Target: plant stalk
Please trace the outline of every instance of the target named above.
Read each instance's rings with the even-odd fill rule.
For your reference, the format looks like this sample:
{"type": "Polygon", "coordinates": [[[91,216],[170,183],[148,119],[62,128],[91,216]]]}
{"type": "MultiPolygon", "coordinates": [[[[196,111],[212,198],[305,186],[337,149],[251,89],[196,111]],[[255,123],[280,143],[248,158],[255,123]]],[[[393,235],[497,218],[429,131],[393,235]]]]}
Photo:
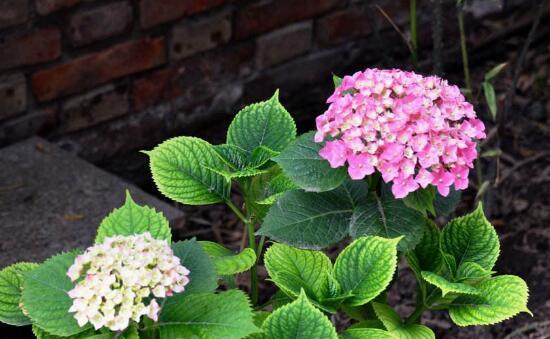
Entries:
{"type": "Polygon", "coordinates": [[[418,59],[417,36],[417,7],[416,0],[410,0],[410,25],[411,37],[412,55],[412,59],[413,67],[416,69],[418,65],[418,59]]]}
{"type": "Polygon", "coordinates": [[[462,5],[459,5],[457,12],[460,36],[460,42],[463,66],[465,85],[468,93],[467,94],[468,100],[472,102],[473,100],[473,94],[471,82],[468,55],[465,32],[462,5]]]}
{"type": "MultiPolygon", "coordinates": [[[[231,201],[227,199],[226,203],[230,208],[237,216],[246,226],[246,230],[245,230],[248,234],[248,247],[252,249],[255,253],[257,251],[256,247],[255,232],[254,222],[252,221],[250,217],[246,217],[240,209],[231,201]]],[[[250,296],[252,304],[256,305],[258,301],[258,287],[257,266],[257,262],[250,268],[250,296]]]]}

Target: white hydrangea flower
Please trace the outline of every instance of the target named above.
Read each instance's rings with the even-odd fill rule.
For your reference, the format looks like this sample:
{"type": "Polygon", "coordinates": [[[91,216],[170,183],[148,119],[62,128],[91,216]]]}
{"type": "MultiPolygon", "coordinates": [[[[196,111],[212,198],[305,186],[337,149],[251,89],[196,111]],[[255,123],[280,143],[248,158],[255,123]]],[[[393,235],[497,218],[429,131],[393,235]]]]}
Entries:
{"type": "Polygon", "coordinates": [[[153,239],[149,232],[137,235],[106,237],[103,243],[90,247],[81,255],[77,256],[74,263],[69,269],[67,274],[73,282],[78,282],[68,294],[74,300],[70,310],[81,327],[90,322],[96,330],[102,327],[106,327],[113,331],[121,331],[128,327],[131,321],[139,322],[140,318],[145,315],[154,321],[158,321],[160,307],[155,298],[164,298],[183,291],[185,286],[189,283],[189,270],[182,266],[178,257],[174,256],[173,251],[165,240],[153,239]]]}

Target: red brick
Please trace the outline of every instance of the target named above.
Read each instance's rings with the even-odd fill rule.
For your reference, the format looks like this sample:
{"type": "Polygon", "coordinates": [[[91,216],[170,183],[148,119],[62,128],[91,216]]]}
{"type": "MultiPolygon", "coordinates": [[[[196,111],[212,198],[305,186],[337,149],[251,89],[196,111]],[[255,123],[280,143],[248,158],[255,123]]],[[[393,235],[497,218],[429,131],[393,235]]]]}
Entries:
{"type": "Polygon", "coordinates": [[[78,58],[66,63],[33,74],[31,82],[33,92],[38,101],[45,101],[93,88],[108,81],[155,67],[162,64],[166,61],[164,42],[164,38],[147,38],[120,44],[103,51],[78,58]]]}
{"type": "Polygon", "coordinates": [[[324,46],[341,42],[370,34],[371,29],[370,22],[366,7],[354,7],[336,12],[329,15],[318,20],[316,30],[316,39],[319,44],[324,46]]]}
{"type": "Polygon", "coordinates": [[[128,91],[125,86],[116,88],[112,85],[108,85],[101,88],[96,89],[88,93],[70,99],[63,103],[59,120],[59,126],[56,132],[62,134],[75,131],[127,114],[129,110],[128,91]]]}
{"type": "Polygon", "coordinates": [[[0,69],[6,69],[14,67],[41,63],[51,61],[57,59],[61,53],[61,49],[60,32],[54,28],[44,28],[23,35],[17,34],[7,37],[3,43],[0,43],[0,69]]]}
{"type": "Polygon", "coordinates": [[[246,7],[242,8],[237,14],[235,25],[235,36],[240,39],[268,31],[281,26],[316,16],[347,2],[343,0],[302,0],[298,1],[292,0],[269,0],[267,1],[255,2],[246,7]]]}
{"type": "Polygon", "coordinates": [[[145,28],[149,28],[157,25],[178,19],[185,16],[205,11],[212,8],[219,6],[224,3],[224,0],[140,0],[140,4],[141,26],[145,28]]]}
{"type": "Polygon", "coordinates": [[[294,58],[306,52],[311,48],[312,32],[312,22],[308,21],[301,23],[295,24],[276,30],[258,38],[257,45],[256,59],[258,68],[273,66],[294,58]]]}
{"type": "Polygon", "coordinates": [[[178,66],[162,70],[134,82],[132,97],[134,110],[139,111],[159,103],[165,100],[170,100],[179,97],[191,102],[199,101],[212,95],[217,85],[228,82],[240,75],[244,76],[251,70],[254,51],[254,47],[252,43],[245,43],[222,50],[215,50],[187,59],[178,66]]]}
{"type": "Polygon", "coordinates": [[[26,84],[25,77],[21,74],[16,74],[6,77],[0,78],[0,120],[9,117],[26,110],[27,102],[26,84]]]}
{"type": "Polygon", "coordinates": [[[11,26],[19,24],[26,22],[28,15],[28,0],[0,0],[0,29],[11,26]]]}
{"type": "Polygon", "coordinates": [[[41,15],[46,15],[61,9],[66,8],[72,7],[80,2],[80,0],[36,0],[36,6],[37,12],[41,15]]]}
{"type": "Polygon", "coordinates": [[[174,27],[172,33],[171,54],[171,58],[176,60],[184,58],[200,52],[214,48],[227,42],[231,36],[231,19],[229,13],[223,12],[216,15],[194,21],[186,20],[174,27]]]}
{"type": "Polygon", "coordinates": [[[123,33],[128,30],[131,26],[133,18],[133,10],[128,2],[119,2],[109,4],[88,10],[81,11],[71,16],[67,32],[67,36],[74,46],[80,46],[123,33]]]}

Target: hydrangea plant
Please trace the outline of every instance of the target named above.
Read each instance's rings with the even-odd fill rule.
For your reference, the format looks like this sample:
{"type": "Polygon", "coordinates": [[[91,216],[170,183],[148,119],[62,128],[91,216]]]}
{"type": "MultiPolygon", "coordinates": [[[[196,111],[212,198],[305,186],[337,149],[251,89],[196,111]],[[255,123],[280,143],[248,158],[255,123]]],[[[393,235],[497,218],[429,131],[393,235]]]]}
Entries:
{"type": "Polygon", "coordinates": [[[277,92],[270,99],[243,108],[229,126],[226,143],[215,146],[202,139],[184,136],[167,140],[147,153],[153,178],[161,194],[177,202],[190,205],[226,204],[243,223],[249,246],[236,252],[217,243],[192,239],[172,243],[168,220],[154,209],[136,204],[128,194],[123,206],[113,211],[100,223],[95,244],[84,251],[78,250],[53,256],[42,263],[19,263],[0,270],[0,321],[15,326],[31,325],[37,338],[162,338],[225,338],[274,339],[297,338],[435,338],[434,331],[420,323],[425,310],[446,311],[457,326],[492,325],[527,310],[528,287],[519,276],[497,275],[494,269],[500,250],[498,236],[484,214],[481,203],[468,214],[439,227],[433,220],[452,213],[468,183],[468,174],[477,155],[476,141],[485,137],[483,124],[457,88],[438,77],[424,77],[411,72],[371,69],[334,80],[336,88],[327,111],[317,118],[317,130],[297,136],[294,120],[279,101],[277,92]],[[417,279],[417,304],[414,311],[403,319],[388,302],[387,292],[397,279],[397,263],[403,259],[417,279]],[[259,304],[257,264],[263,262],[270,280],[279,290],[259,304]],[[330,315],[344,314],[352,320],[350,327],[337,331],[330,315]],[[235,274],[249,274],[248,296],[236,286],[235,274]],[[237,189],[245,203],[236,205],[231,195],[237,189]],[[334,256],[324,249],[342,243],[334,256]]]}

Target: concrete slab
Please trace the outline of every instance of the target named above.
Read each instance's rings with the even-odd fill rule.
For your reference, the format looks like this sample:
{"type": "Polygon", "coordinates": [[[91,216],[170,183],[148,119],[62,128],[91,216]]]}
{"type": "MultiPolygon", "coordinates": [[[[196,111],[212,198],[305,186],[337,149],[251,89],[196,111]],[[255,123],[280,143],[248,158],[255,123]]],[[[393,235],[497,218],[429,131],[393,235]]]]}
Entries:
{"type": "Polygon", "coordinates": [[[66,152],[40,138],[32,138],[0,150],[0,268],[19,261],[39,262],[58,252],[79,248],[85,248],[92,244],[100,221],[114,208],[122,205],[125,197],[125,189],[129,189],[134,200],[139,204],[146,204],[164,213],[173,226],[183,219],[183,212],[157,199],[119,178],[100,169],[89,163],[66,152]]]}

